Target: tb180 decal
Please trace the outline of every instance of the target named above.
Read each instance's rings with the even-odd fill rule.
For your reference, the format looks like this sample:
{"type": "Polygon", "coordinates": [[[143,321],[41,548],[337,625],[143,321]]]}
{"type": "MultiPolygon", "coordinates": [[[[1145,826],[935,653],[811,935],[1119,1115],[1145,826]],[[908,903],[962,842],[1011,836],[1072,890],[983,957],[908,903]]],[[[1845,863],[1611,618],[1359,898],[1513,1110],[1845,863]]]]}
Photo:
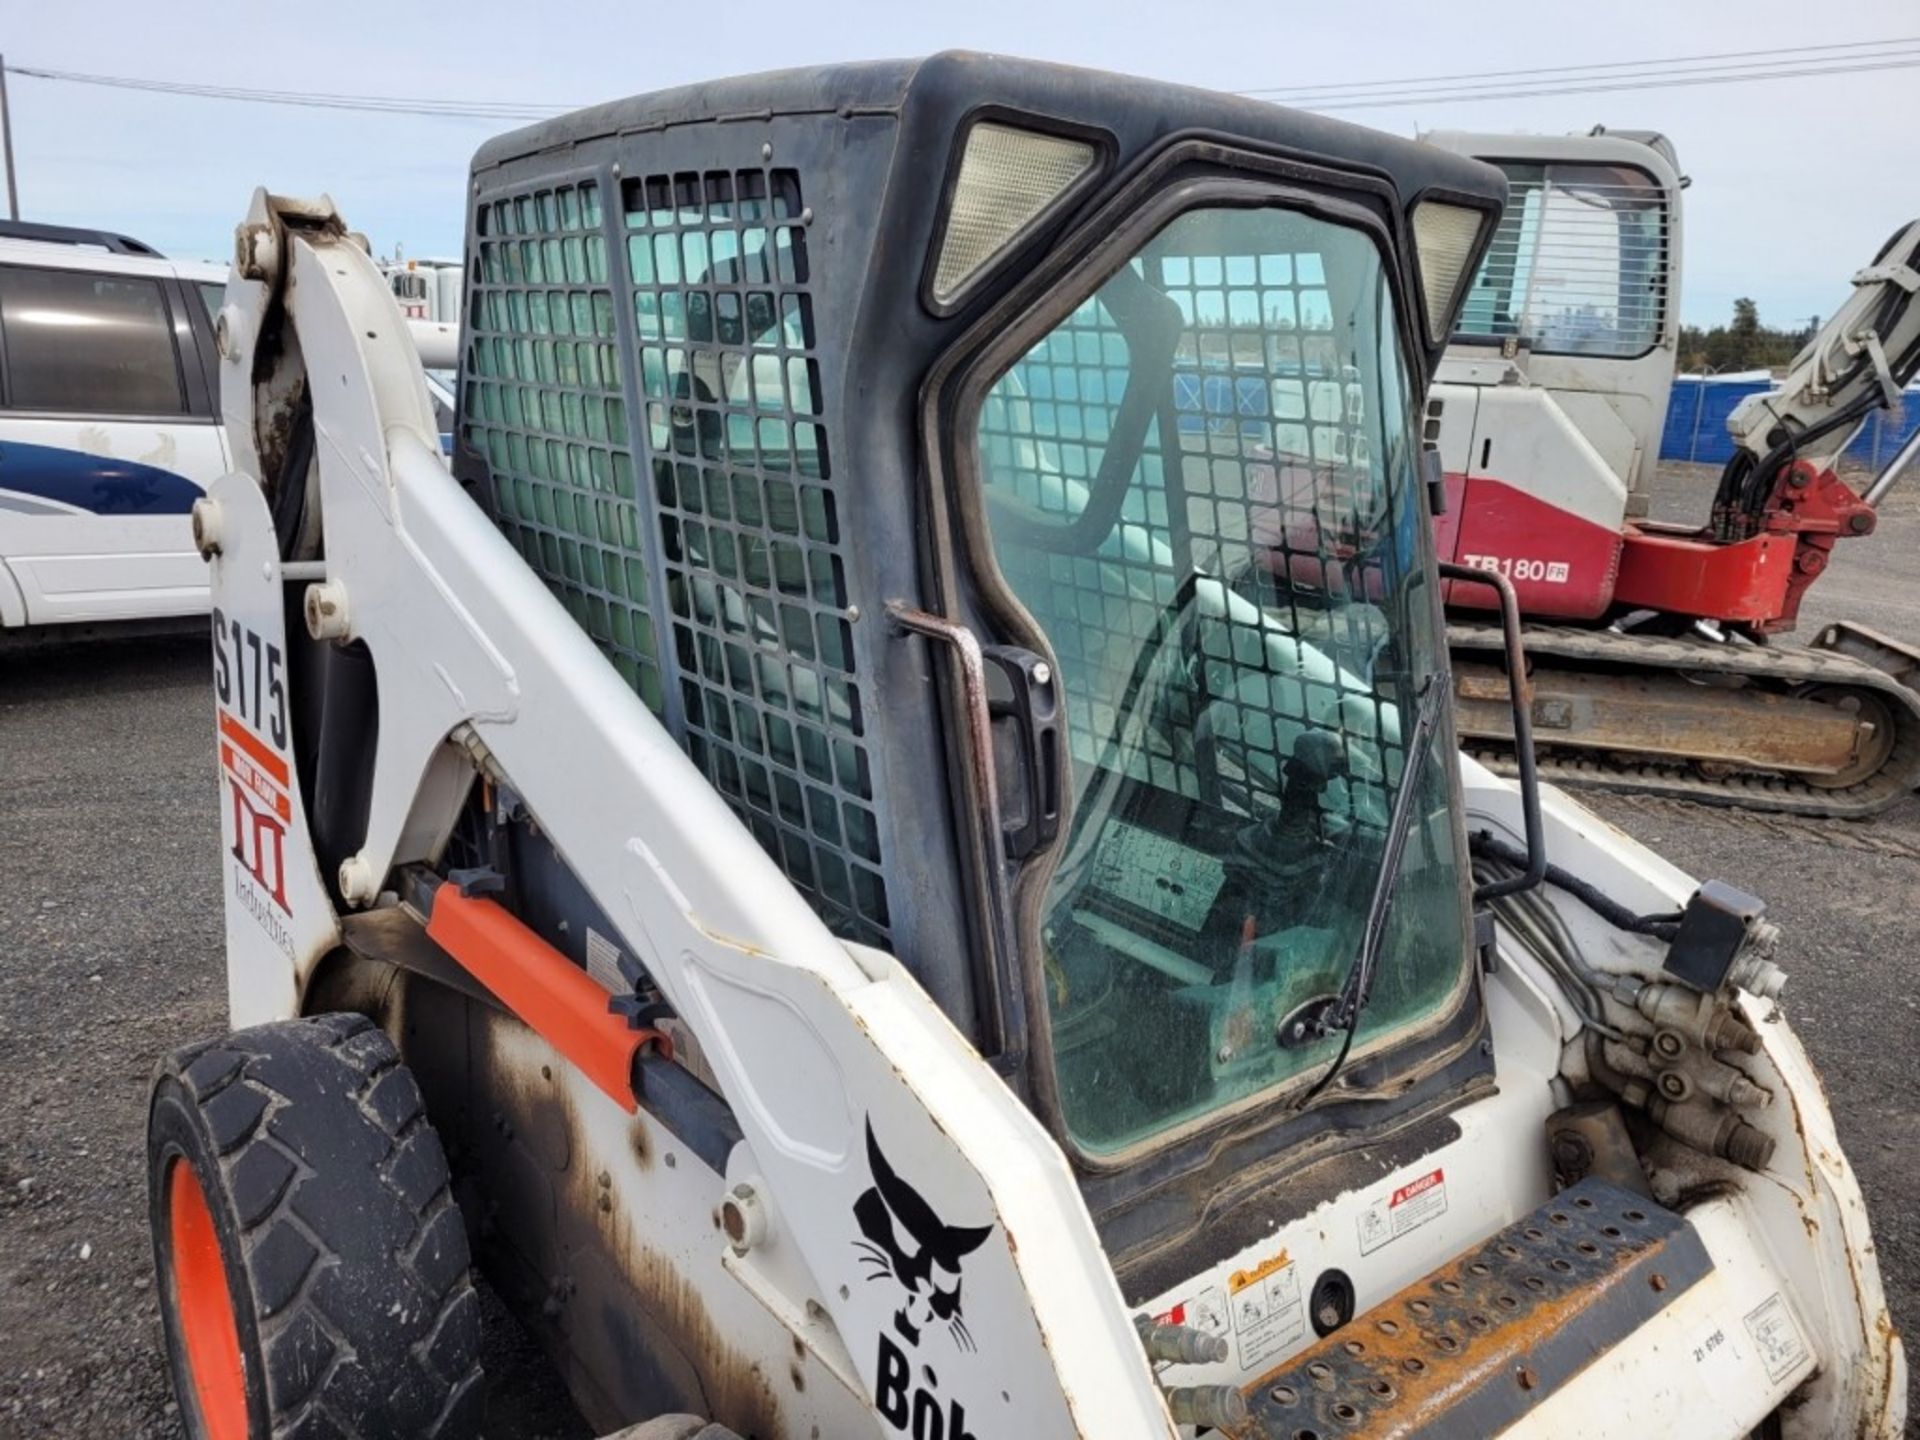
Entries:
{"type": "Polygon", "coordinates": [[[855,1202],[854,1215],[863,1238],[854,1242],[869,1281],[889,1284],[900,1291],[892,1322],[893,1336],[883,1328],[878,1335],[877,1410],[893,1429],[916,1440],[975,1440],[961,1402],[940,1397],[935,1359],[942,1366],[976,1348],[962,1314],[962,1261],[986,1242],[994,1227],[964,1227],[947,1224],[919,1192],[896,1172],[881,1150],[869,1119],[865,1134],[872,1184],[855,1202]],[[942,1334],[946,1339],[935,1355],[933,1339],[942,1334]]]}
{"type": "Polygon", "coordinates": [[[233,820],[232,873],[236,899],[284,953],[292,954],[285,872],[285,843],[292,812],[284,656],[277,645],[215,608],[212,619],[219,755],[233,820]]]}
{"type": "Polygon", "coordinates": [[[1564,561],[1551,561],[1521,557],[1467,554],[1462,557],[1462,562],[1469,567],[1498,573],[1514,581],[1528,581],[1551,584],[1567,584],[1570,578],[1570,564],[1564,561]]]}

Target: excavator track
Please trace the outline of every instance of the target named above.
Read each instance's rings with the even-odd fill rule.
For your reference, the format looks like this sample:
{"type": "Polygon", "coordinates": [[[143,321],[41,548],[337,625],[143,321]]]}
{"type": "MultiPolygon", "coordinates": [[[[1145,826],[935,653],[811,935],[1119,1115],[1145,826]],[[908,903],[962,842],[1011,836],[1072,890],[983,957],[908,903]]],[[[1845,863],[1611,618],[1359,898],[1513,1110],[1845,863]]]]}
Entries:
{"type": "MultiPolygon", "coordinates": [[[[1530,625],[1523,637],[1535,684],[1533,719],[1539,775],[1561,785],[1680,798],[1706,804],[1826,818],[1865,818],[1885,809],[1920,785],[1920,695],[1864,661],[1830,651],[1726,643],[1530,625]],[[1804,762],[1777,769],[1790,727],[1826,705],[1849,719],[1872,716],[1852,762],[1820,773],[1804,762]],[[1643,737],[1659,737],[1654,750],[1612,740],[1636,719],[1636,706],[1644,707],[1643,737]],[[1590,714],[1581,692],[1589,687],[1605,701],[1608,725],[1582,733],[1590,714]],[[1703,743],[1701,756],[1683,753],[1689,731],[1703,743]],[[1742,737],[1751,737],[1754,750],[1741,754],[1742,737]],[[1573,700],[1554,697],[1560,686],[1573,693],[1573,700]]],[[[1497,663],[1504,644],[1497,626],[1451,623],[1448,645],[1456,661],[1456,706],[1463,749],[1499,773],[1514,773],[1509,720],[1497,714],[1490,687],[1475,677],[1497,663]]]]}

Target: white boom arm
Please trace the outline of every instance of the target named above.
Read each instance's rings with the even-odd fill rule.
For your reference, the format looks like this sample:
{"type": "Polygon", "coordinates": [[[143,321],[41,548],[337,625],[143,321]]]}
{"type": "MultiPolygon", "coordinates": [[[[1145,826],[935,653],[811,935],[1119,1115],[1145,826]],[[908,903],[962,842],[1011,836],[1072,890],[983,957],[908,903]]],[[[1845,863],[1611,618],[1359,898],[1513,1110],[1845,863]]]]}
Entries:
{"type": "MultiPolygon", "coordinates": [[[[342,865],[341,890],[356,904],[372,903],[394,866],[428,859],[446,840],[466,791],[474,739],[496,761],[694,1035],[744,1133],[728,1174],[750,1179],[770,1242],[740,1267],[770,1306],[831,1316],[860,1381],[885,1409],[889,1377],[871,1342],[892,1320],[883,1287],[851,1284],[855,1203],[868,1184],[867,1126],[944,1211],[992,1233],[967,1262],[968,1320],[984,1355],[978,1382],[947,1374],[939,1400],[1000,1433],[1107,1440],[1172,1440],[1173,1424],[1073,1176],[1053,1140],[894,958],[837,940],[539,578],[449,474],[441,458],[417,354],[386,284],[327,203],[283,200],[256,192],[221,319],[224,413],[239,473],[218,481],[198,525],[215,546],[216,623],[244,626],[284,656],[283,585],[304,578],[323,633],[367,646],[381,682],[374,796],[364,847],[342,865]],[[312,402],[314,477],[325,558],[282,561],[261,481],[302,391],[312,402]]],[[[267,935],[243,906],[227,911],[234,1024],[282,1016],[339,931],[308,844],[286,844],[291,919],[267,935]]],[[[304,825],[295,774],[290,819],[304,825]]]]}
{"type": "Polygon", "coordinates": [[[1855,274],[1850,298],[1796,357],[1786,377],[1773,390],[1749,397],[1730,414],[1727,428],[1737,444],[1761,460],[1777,447],[1781,429],[1794,439],[1795,457],[1830,467],[1875,408],[1898,406],[1904,386],[1920,368],[1920,285],[1920,219],[1899,230],[1874,263],[1855,274]]]}

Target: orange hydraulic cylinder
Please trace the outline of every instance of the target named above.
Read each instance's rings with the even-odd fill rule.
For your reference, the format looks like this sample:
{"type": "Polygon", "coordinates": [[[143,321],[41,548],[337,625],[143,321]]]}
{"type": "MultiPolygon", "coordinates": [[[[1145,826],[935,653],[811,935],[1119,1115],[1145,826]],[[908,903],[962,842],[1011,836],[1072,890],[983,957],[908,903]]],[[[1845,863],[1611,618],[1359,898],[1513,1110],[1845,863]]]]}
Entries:
{"type": "Polygon", "coordinates": [[[437,890],[426,934],[493,993],[513,1013],[544,1038],[591,1081],[630,1113],[638,1109],[631,1076],[636,1053],[649,1036],[609,1010],[609,992],[495,901],[463,894],[450,882],[437,890]]]}

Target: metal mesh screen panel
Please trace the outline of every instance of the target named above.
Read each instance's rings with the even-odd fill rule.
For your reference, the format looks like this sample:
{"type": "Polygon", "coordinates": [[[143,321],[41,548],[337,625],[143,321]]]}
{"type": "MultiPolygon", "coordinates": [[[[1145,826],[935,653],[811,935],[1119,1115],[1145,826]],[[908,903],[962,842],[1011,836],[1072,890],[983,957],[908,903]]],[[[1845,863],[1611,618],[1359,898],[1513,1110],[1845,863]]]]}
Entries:
{"type": "MultiPolygon", "coordinates": [[[[1073,757],[1192,798],[1263,805],[1274,792],[1266,783],[1236,784],[1217,762],[1173,738],[1197,728],[1270,776],[1277,773],[1302,727],[1334,727],[1397,775],[1402,759],[1369,683],[1384,627],[1365,604],[1372,561],[1353,562],[1351,539],[1381,507],[1361,386],[1338,352],[1322,259],[1310,254],[1153,255],[1133,262],[1133,274],[1172,303],[1171,393],[1159,398],[1113,525],[1090,554],[1070,555],[1056,541],[997,549],[1006,577],[1038,615],[1075,620],[1047,627],[1061,663],[1073,757]],[[1195,584],[1211,585],[1221,614],[1195,626],[1196,685],[1168,692],[1162,702],[1181,710],[1118,741],[1143,641],[1165,626],[1195,584]],[[1275,631],[1312,644],[1338,664],[1288,664],[1263,653],[1275,631]],[[1247,667],[1268,669],[1264,684],[1248,685],[1247,667]]],[[[987,484],[1011,493],[1043,525],[1083,522],[1134,362],[1120,328],[1096,295],[1016,364],[984,401],[979,432],[987,484]]],[[[1378,799],[1336,781],[1327,799],[1345,811],[1359,804],[1377,819],[1378,799]]]]}
{"type": "MultiPolygon", "coordinates": [[[[1071,749],[1069,832],[1039,904],[1055,1068],[1064,1119],[1079,1143],[1106,1154],[1284,1083],[1331,1059],[1331,1043],[1274,1044],[1285,1018],[1344,986],[1379,874],[1389,809],[1406,770],[1407,728],[1439,664],[1421,509],[1414,503],[1410,395],[1391,290],[1374,244],[1356,230],[1280,208],[1221,207],[1186,210],[1159,229],[1079,307],[998,376],[982,400],[977,436],[994,560],[1057,659],[1071,749]],[[1118,1042],[1145,1027],[1157,1037],[1150,1055],[1118,1042]]],[[[1414,805],[1387,945],[1356,1044],[1432,1017],[1462,983],[1463,915],[1445,768],[1431,755],[1414,805]]]]}
{"type": "Polygon", "coordinates": [[[1651,177],[1627,167],[1508,165],[1510,200],[1462,309],[1455,333],[1468,340],[1520,338],[1540,352],[1625,357],[1641,355],[1658,342],[1666,313],[1670,265],[1667,198],[1651,177]]]}
{"type": "Polygon", "coordinates": [[[837,490],[824,427],[800,186],[791,169],[649,175],[624,184],[622,207],[646,434],[686,747],[696,763],[832,927],[845,937],[884,944],[890,923],[851,622],[854,613],[842,562],[837,490]]]}
{"type": "Polygon", "coordinates": [[[646,520],[640,515],[599,186],[587,180],[482,204],[476,217],[462,414],[463,437],[491,464],[495,519],[506,534],[656,714],[664,713],[664,682],[641,535],[646,520]]]}
{"type": "Polygon", "coordinates": [[[836,933],[883,945],[891,927],[851,622],[857,616],[842,562],[838,504],[824,421],[799,177],[790,168],[663,173],[626,180],[609,203],[591,179],[482,203],[478,212],[463,420],[465,439],[491,463],[496,520],[836,933]]]}

